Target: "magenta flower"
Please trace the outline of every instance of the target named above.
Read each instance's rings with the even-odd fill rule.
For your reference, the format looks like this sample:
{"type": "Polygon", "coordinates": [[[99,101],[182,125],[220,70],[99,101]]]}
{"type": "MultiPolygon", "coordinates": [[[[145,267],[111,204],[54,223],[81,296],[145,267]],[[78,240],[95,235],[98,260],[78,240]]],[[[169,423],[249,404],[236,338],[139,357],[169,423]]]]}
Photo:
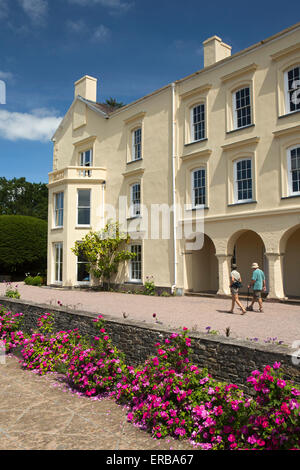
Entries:
{"type": "Polygon", "coordinates": [[[278,387],[281,388],[285,388],[286,384],[286,382],[284,380],[280,379],[278,379],[277,384],[278,387]]]}

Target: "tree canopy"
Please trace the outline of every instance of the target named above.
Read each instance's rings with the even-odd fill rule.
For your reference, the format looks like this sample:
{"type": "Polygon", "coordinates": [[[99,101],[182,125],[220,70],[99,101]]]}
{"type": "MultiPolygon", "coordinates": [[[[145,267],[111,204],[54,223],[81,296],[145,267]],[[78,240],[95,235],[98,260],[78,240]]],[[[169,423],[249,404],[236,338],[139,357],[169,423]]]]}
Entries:
{"type": "Polygon", "coordinates": [[[26,181],[25,177],[19,178],[15,178],[8,180],[4,177],[0,177],[0,215],[21,215],[35,217],[45,220],[47,220],[48,206],[48,189],[46,184],[42,183],[33,183],[26,181]]]}
{"type": "Polygon", "coordinates": [[[109,99],[106,99],[105,104],[106,104],[112,108],[114,109],[118,109],[124,106],[124,103],[120,102],[116,102],[118,101],[114,98],[110,97],[109,99]]]}

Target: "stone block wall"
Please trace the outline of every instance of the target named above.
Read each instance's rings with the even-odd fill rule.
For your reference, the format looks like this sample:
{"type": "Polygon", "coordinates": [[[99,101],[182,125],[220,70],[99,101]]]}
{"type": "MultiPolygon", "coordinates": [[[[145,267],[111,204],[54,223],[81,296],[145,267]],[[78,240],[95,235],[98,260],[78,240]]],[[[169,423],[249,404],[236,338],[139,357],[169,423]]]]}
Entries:
{"type": "MultiPolygon", "coordinates": [[[[247,378],[255,368],[261,371],[267,364],[271,365],[275,362],[280,362],[286,379],[291,380],[300,386],[300,366],[294,365],[292,360],[294,351],[286,347],[267,344],[259,344],[237,339],[229,338],[190,331],[188,336],[192,338],[193,355],[192,360],[202,368],[207,368],[209,373],[216,379],[236,384],[246,391],[250,391],[247,386],[247,378]]],[[[136,322],[126,319],[117,319],[104,315],[105,327],[115,346],[124,353],[128,364],[133,365],[141,364],[151,355],[155,353],[155,343],[162,343],[173,331],[157,323],[149,324],[142,322],[136,322]]],[[[57,331],[77,328],[82,335],[93,336],[96,332],[92,321],[98,314],[67,310],[63,308],[36,304],[19,300],[13,300],[0,297],[0,304],[4,306],[15,313],[24,313],[24,330],[29,333],[32,328],[36,328],[37,320],[43,313],[51,311],[56,314],[56,327],[57,331]]]]}

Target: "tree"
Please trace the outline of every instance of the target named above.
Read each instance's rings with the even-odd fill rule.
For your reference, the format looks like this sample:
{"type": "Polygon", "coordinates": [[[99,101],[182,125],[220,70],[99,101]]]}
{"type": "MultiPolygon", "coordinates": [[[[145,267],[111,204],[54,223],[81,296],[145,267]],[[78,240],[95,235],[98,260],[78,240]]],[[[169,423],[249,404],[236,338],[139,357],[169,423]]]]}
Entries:
{"type": "Polygon", "coordinates": [[[118,109],[124,106],[124,103],[120,102],[117,102],[115,98],[110,97],[109,99],[106,99],[105,104],[106,104],[112,108],[117,109],[118,109]]]}
{"type": "Polygon", "coordinates": [[[99,232],[90,232],[80,241],[75,241],[75,247],[71,249],[75,255],[84,257],[87,262],[87,269],[99,280],[108,282],[108,288],[110,287],[111,277],[113,274],[117,273],[119,265],[122,261],[133,259],[136,255],[127,250],[126,247],[129,243],[130,237],[126,234],[120,231],[120,225],[116,222],[112,223],[108,222],[104,228],[99,232]]]}
{"type": "Polygon", "coordinates": [[[45,273],[47,262],[47,222],[37,218],[27,216],[11,215],[0,215],[0,268],[1,274],[11,274],[19,276],[23,276],[28,272],[35,274],[39,273],[43,275],[45,273]]]}
{"type": "Polygon", "coordinates": [[[12,180],[8,180],[4,177],[0,177],[0,215],[20,215],[36,217],[47,221],[48,203],[48,189],[46,184],[42,183],[29,183],[24,177],[20,178],[13,178],[12,180]]]}

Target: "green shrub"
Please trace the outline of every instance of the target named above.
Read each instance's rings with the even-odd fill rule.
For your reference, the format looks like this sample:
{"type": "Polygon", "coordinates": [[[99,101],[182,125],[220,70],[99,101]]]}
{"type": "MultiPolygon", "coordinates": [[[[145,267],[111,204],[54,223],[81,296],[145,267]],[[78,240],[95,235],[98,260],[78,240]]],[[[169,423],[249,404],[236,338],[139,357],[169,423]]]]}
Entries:
{"type": "Polygon", "coordinates": [[[26,285],[39,286],[41,286],[43,283],[43,278],[41,276],[37,275],[38,276],[27,276],[24,281],[26,285]]]}
{"type": "Polygon", "coordinates": [[[0,264],[2,269],[7,273],[16,273],[23,274],[28,271],[33,272],[42,272],[46,269],[47,259],[47,222],[33,217],[12,215],[0,215],[0,264]]]}

